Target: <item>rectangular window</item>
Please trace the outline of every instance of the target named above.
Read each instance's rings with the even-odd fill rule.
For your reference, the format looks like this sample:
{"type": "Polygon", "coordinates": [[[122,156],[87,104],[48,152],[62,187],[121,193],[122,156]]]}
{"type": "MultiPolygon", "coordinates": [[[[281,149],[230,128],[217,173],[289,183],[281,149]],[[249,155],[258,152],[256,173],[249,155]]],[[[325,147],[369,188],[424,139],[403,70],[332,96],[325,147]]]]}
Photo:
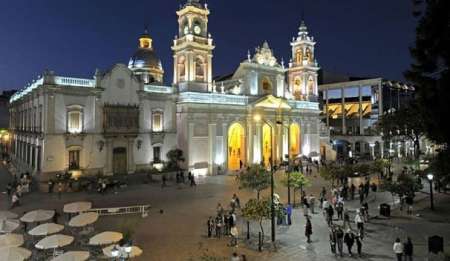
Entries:
{"type": "Polygon", "coordinates": [[[82,125],[81,112],[79,111],[72,111],[68,113],[68,132],[71,133],[81,133],[82,129],[82,125]]]}
{"type": "Polygon", "coordinates": [[[157,146],[158,147],[153,147],[153,162],[155,163],[159,163],[161,160],[161,147],[157,146]]]}
{"type": "Polygon", "coordinates": [[[69,151],[69,170],[76,170],[80,168],[80,151],[78,150],[71,150],[73,151],[69,151]]]}
{"type": "Polygon", "coordinates": [[[152,131],[155,132],[162,132],[163,130],[163,116],[162,112],[153,112],[152,115],[152,131]]]}

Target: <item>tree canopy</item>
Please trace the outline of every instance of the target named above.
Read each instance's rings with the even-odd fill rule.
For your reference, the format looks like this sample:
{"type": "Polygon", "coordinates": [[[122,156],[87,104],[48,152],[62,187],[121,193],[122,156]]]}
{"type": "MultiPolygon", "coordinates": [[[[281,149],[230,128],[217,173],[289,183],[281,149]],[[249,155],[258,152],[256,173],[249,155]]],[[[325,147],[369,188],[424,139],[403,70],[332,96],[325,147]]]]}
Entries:
{"type": "Polygon", "coordinates": [[[253,164],[239,175],[237,178],[239,182],[239,188],[248,189],[257,192],[257,196],[258,200],[261,191],[266,189],[270,186],[271,182],[271,174],[262,166],[258,164],[253,164]]]}

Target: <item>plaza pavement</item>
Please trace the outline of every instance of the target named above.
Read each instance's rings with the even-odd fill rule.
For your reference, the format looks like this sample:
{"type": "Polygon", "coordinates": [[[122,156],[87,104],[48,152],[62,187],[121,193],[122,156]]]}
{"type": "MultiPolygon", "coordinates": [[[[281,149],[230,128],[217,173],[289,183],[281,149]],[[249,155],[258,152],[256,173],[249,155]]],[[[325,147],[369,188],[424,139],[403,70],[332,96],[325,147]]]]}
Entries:
{"type": "MultiPolygon", "coordinates": [[[[227,261],[233,251],[246,254],[248,260],[350,260],[355,258],[336,258],[331,255],[328,239],[328,228],[321,214],[315,214],[312,218],[313,232],[311,244],[307,244],[304,235],[304,217],[301,209],[295,209],[292,226],[277,226],[277,252],[267,249],[260,253],[254,244],[249,246],[245,240],[246,225],[242,218],[237,219],[241,239],[237,248],[227,247],[229,238],[211,239],[206,238],[206,221],[209,216],[215,214],[217,202],[221,202],[224,206],[228,205],[233,193],[238,193],[242,205],[251,197],[256,196],[253,192],[237,189],[238,185],[233,175],[207,177],[196,187],[183,186],[179,187],[173,184],[163,190],[158,183],[132,186],[121,190],[118,194],[109,193],[102,195],[95,193],[63,193],[61,200],[54,194],[35,192],[25,195],[21,201],[22,205],[14,210],[18,214],[37,208],[61,210],[65,203],[82,200],[92,201],[95,208],[147,204],[152,204],[152,209],[148,217],[142,219],[139,215],[101,217],[96,224],[96,231],[110,230],[117,231],[132,230],[134,243],[143,248],[144,254],[136,260],[198,260],[203,255],[222,257],[227,261]],[[164,213],[159,213],[160,208],[164,213]]],[[[368,234],[363,243],[364,256],[359,260],[394,260],[392,244],[397,235],[403,239],[408,235],[412,237],[416,251],[420,257],[415,260],[424,260],[427,235],[438,234],[444,236],[447,243],[450,242],[450,227],[449,223],[436,218],[431,222],[421,217],[406,217],[394,210],[392,219],[374,219],[367,226],[368,234]]],[[[370,210],[372,217],[378,213],[377,206],[381,203],[392,202],[391,194],[384,192],[372,193],[369,197],[370,210]]],[[[317,197],[321,187],[330,185],[319,177],[312,176],[313,185],[306,189],[308,194],[313,193],[317,197]]],[[[286,202],[286,188],[279,184],[280,173],[276,173],[277,186],[275,190],[281,197],[282,201],[286,202]]],[[[427,217],[427,195],[419,193],[418,199],[424,210],[422,215],[427,217]]],[[[2,166],[0,172],[0,181],[3,189],[6,185],[9,175],[2,166]]],[[[5,194],[0,194],[0,209],[6,209],[8,205],[5,194]]],[[[252,223],[251,227],[253,242],[259,229],[257,223],[252,223]]],[[[264,221],[264,229],[268,240],[270,235],[270,221],[264,221]]],[[[345,204],[350,210],[359,207],[359,200],[345,204]]],[[[450,208],[447,200],[443,205],[450,208]]],[[[268,190],[261,196],[268,195],[268,190]]]]}

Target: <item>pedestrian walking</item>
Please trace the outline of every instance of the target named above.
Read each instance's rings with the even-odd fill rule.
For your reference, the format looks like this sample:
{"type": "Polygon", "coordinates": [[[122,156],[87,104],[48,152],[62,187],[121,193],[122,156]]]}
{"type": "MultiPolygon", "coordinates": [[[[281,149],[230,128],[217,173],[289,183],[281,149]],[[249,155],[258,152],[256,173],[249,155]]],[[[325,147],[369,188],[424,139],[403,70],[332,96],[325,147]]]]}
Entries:
{"type": "Polygon", "coordinates": [[[292,212],[292,208],[291,204],[288,204],[287,207],[286,211],[287,213],[287,224],[290,225],[292,224],[292,218],[291,220],[292,212]]]}
{"type": "Polygon", "coordinates": [[[309,216],[307,216],[306,219],[305,231],[305,235],[307,239],[307,243],[311,243],[311,236],[313,232],[312,231],[312,226],[309,216]]]}
{"type": "Polygon", "coordinates": [[[369,206],[367,202],[365,202],[364,204],[363,202],[362,212],[364,220],[364,222],[367,222],[365,223],[369,222],[369,206]]]}
{"type": "Polygon", "coordinates": [[[324,187],[322,187],[322,189],[320,193],[320,206],[318,207],[323,208],[323,203],[326,199],[326,188],[324,187]]]}
{"type": "Polygon", "coordinates": [[[194,175],[191,175],[190,180],[190,185],[191,187],[196,186],[195,178],[194,175]]]}
{"type": "Polygon", "coordinates": [[[333,224],[333,220],[334,212],[333,207],[330,205],[329,204],[326,210],[326,214],[327,214],[326,218],[328,226],[331,226],[333,224]]]}
{"type": "Polygon", "coordinates": [[[337,244],[336,230],[334,226],[333,225],[330,229],[329,237],[331,252],[336,255],[336,242],[337,244]]]}
{"type": "Polygon", "coordinates": [[[207,222],[207,228],[208,234],[208,238],[211,238],[214,228],[214,219],[210,216],[207,222]]]}
{"type": "Polygon", "coordinates": [[[397,258],[397,261],[402,261],[403,251],[404,251],[404,247],[400,240],[400,238],[396,238],[396,239],[393,245],[393,250],[397,258]]]}
{"type": "Polygon", "coordinates": [[[224,212],[224,210],[221,204],[222,203],[218,203],[217,207],[216,208],[217,214],[218,216],[222,216],[224,212]]]}
{"type": "Polygon", "coordinates": [[[405,201],[407,205],[407,213],[408,215],[412,215],[413,205],[413,197],[410,195],[408,195],[405,200],[405,201]]]}
{"type": "Polygon", "coordinates": [[[350,219],[350,215],[348,209],[344,209],[343,218],[343,225],[344,229],[348,229],[350,228],[351,230],[350,219]]]}
{"type": "Polygon", "coordinates": [[[355,236],[352,230],[348,229],[344,236],[344,241],[347,246],[348,252],[350,257],[352,257],[353,256],[352,249],[353,246],[355,241],[355,236]]]}
{"type": "Polygon", "coordinates": [[[11,204],[10,209],[12,209],[17,206],[21,204],[20,203],[19,198],[16,193],[13,193],[11,199],[11,204]]]}
{"type": "Polygon", "coordinates": [[[355,220],[354,220],[357,227],[358,231],[361,235],[363,238],[364,234],[364,221],[360,210],[358,209],[357,208],[357,212],[355,216],[355,220]]]}
{"type": "Polygon", "coordinates": [[[309,199],[309,203],[310,209],[312,214],[315,214],[315,200],[316,200],[314,196],[311,194],[309,199]]]}
{"type": "Polygon", "coordinates": [[[166,187],[167,177],[165,173],[163,174],[162,175],[162,179],[161,188],[162,188],[166,187]]]}
{"type": "Polygon", "coordinates": [[[357,233],[355,239],[357,246],[357,250],[359,258],[360,257],[362,257],[362,238],[360,233],[357,233]]]}
{"type": "Polygon", "coordinates": [[[235,247],[237,247],[238,233],[238,231],[237,226],[233,226],[231,229],[230,234],[231,232],[231,239],[230,246],[235,247]]]}
{"type": "Polygon", "coordinates": [[[410,237],[407,237],[407,241],[404,243],[404,247],[403,251],[405,256],[405,261],[412,261],[413,259],[413,244],[410,237]]]}
{"type": "Polygon", "coordinates": [[[219,238],[221,237],[222,233],[222,225],[223,223],[222,216],[218,215],[215,220],[215,224],[216,228],[215,226],[216,237],[219,238]]]}
{"type": "Polygon", "coordinates": [[[336,231],[336,236],[337,248],[340,256],[342,257],[343,255],[343,247],[344,233],[341,227],[339,226],[337,226],[336,231]]]}
{"type": "Polygon", "coordinates": [[[58,185],[58,199],[61,199],[62,192],[63,190],[63,186],[62,182],[59,182],[58,185]]]}
{"type": "Polygon", "coordinates": [[[355,196],[355,192],[356,188],[354,184],[352,183],[350,188],[351,200],[354,200],[355,196]]]}
{"type": "Polygon", "coordinates": [[[342,201],[339,201],[337,204],[336,208],[338,219],[339,220],[343,220],[343,217],[344,205],[342,201]]]}

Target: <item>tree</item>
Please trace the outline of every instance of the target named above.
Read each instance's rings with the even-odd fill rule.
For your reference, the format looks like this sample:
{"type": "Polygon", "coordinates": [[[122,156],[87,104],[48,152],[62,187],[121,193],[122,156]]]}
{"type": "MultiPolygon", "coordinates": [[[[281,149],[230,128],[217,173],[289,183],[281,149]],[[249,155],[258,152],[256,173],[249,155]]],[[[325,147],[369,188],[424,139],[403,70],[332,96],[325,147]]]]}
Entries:
{"type": "Polygon", "coordinates": [[[384,187],[386,191],[388,191],[392,194],[392,198],[394,195],[403,196],[409,196],[414,197],[416,192],[420,191],[423,187],[421,183],[418,182],[415,178],[408,174],[404,173],[403,173],[398,176],[396,181],[388,180],[384,183],[384,187]]]}
{"type": "MultiPolygon", "coordinates": [[[[261,199],[250,199],[241,210],[243,217],[249,220],[255,221],[259,223],[261,233],[264,240],[264,230],[262,224],[263,221],[266,220],[271,219],[271,202],[270,198],[265,198],[261,199]]],[[[279,215],[281,211],[281,207],[277,206],[275,208],[275,216],[279,215]]]]}
{"type": "Polygon", "coordinates": [[[173,149],[169,151],[168,151],[166,155],[166,156],[168,160],[166,167],[166,170],[170,170],[171,171],[180,169],[179,164],[180,162],[184,162],[183,151],[180,149],[173,149]]]}
{"type": "Polygon", "coordinates": [[[300,172],[292,172],[288,174],[286,171],[284,179],[282,181],[283,185],[287,186],[289,185],[294,191],[293,204],[295,207],[295,194],[296,190],[300,189],[301,193],[303,193],[303,188],[307,187],[311,185],[311,183],[309,179],[305,177],[305,175],[300,172]]]}
{"type": "Polygon", "coordinates": [[[415,96],[420,112],[420,114],[415,118],[423,123],[428,138],[439,144],[444,144],[448,145],[450,140],[450,125],[445,123],[445,118],[442,114],[450,111],[450,90],[448,87],[450,84],[450,74],[449,70],[450,58],[450,28],[449,24],[450,18],[450,1],[446,0],[431,0],[423,1],[413,0],[418,8],[423,10],[423,12],[415,12],[415,16],[421,16],[416,31],[416,38],[415,45],[410,51],[414,60],[409,70],[405,72],[405,78],[415,86],[415,96]]]}
{"type": "Polygon", "coordinates": [[[334,185],[335,181],[336,180],[340,178],[341,172],[339,166],[333,163],[322,166],[319,170],[319,173],[321,177],[328,181],[330,181],[332,186],[334,185]]]}
{"type": "Polygon", "coordinates": [[[237,178],[240,184],[238,188],[250,189],[248,190],[256,191],[257,195],[257,199],[259,199],[261,191],[266,189],[270,186],[271,182],[271,175],[263,166],[256,164],[252,164],[247,170],[242,172],[237,178]]]}
{"type": "Polygon", "coordinates": [[[384,176],[386,169],[389,169],[391,164],[388,159],[377,159],[371,163],[370,168],[370,172],[378,175],[378,176],[380,180],[384,178],[384,176]]]}
{"type": "Polygon", "coordinates": [[[420,140],[425,134],[425,126],[421,118],[421,110],[418,103],[415,101],[413,101],[408,104],[400,108],[399,110],[385,114],[381,118],[377,124],[378,129],[383,132],[383,137],[389,140],[395,138],[406,139],[410,141],[414,144],[414,158],[417,159],[419,158],[420,150],[420,140]]]}

